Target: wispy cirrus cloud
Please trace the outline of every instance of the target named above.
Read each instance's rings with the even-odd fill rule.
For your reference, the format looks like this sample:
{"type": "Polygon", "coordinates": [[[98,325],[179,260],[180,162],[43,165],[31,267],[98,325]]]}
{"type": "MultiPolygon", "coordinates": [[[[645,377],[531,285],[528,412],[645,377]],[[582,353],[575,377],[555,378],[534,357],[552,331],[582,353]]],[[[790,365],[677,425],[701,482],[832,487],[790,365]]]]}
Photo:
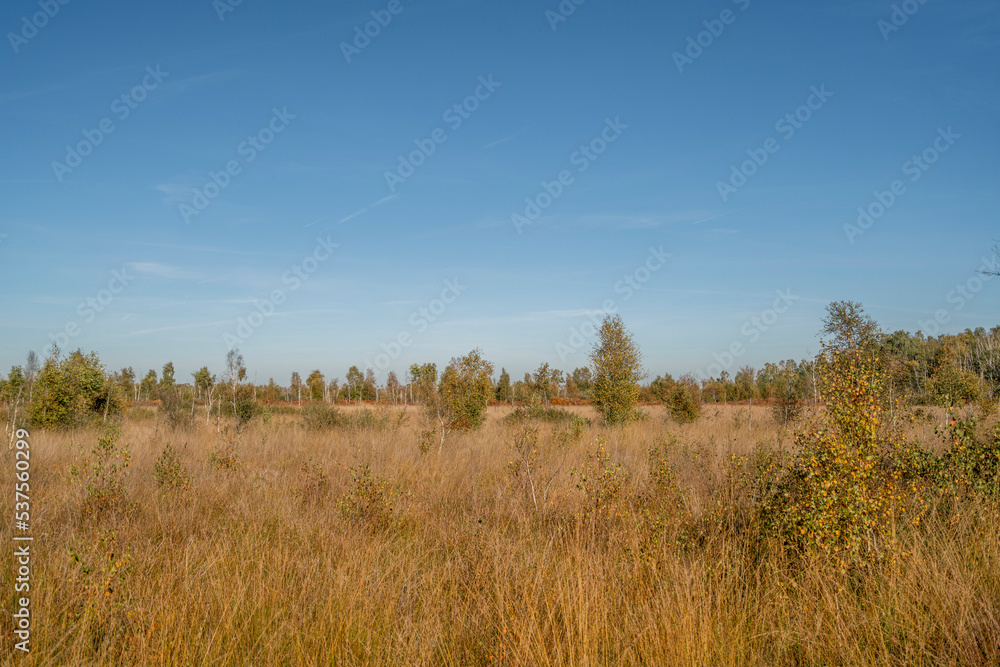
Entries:
{"type": "Polygon", "coordinates": [[[130,241],[126,244],[144,247],[149,247],[169,249],[174,249],[197,252],[229,254],[248,256],[275,255],[280,253],[261,251],[255,251],[237,250],[229,248],[223,248],[191,245],[147,242],[130,241]]]}
{"type": "Polygon", "coordinates": [[[164,204],[175,204],[189,201],[195,186],[190,182],[173,181],[159,184],[154,186],[154,189],[166,195],[162,200],[164,204]]]}
{"type": "Polygon", "coordinates": [[[491,326],[500,325],[520,325],[532,323],[543,323],[557,320],[577,318],[597,314],[603,314],[603,311],[592,309],[559,309],[557,310],[531,311],[504,316],[458,320],[440,321],[440,326],[466,326],[470,325],[479,326],[487,325],[491,326]]]}
{"type": "Polygon", "coordinates": [[[137,273],[154,277],[173,280],[204,280],[205,274],[199,271],[156,262],[130,262],[126,266],[137,273]]]}
{"type": "Polygon", "coordinates": [[[162,84],[162,89],[166,92],[173,94],[181,94],[192,88],[202,85],[214,84],[225,80],[234,78],[241,74],[239,71],[230,69],[200,74],[162,84]]]}
{"type": "Polygon", "coordinates": [[[128,332],[126,336],[136,336],[169,331],[208,327],[231,323],[231,320],[222,320],[220,321],[207,322],[181,325],[176,325],[163,327],[135,330],[128,332]]]}
{"type": "Polygon", "coordinates": [[[495,141],[488,144],[483,147],[484,150],[492,148],[496,146],[507,142],[513,139],[521,134],[526,131],[529,127],[525,127],[505,137],[495,141]]]}
{"type": "Polygon", "coordinates": [[[343,223],[361,215],[371,209],[391,200],[395,199],[398,195],[396,194],[392,194],[381,199],[353,213],[338,220],[338,223],[343,223]]]}

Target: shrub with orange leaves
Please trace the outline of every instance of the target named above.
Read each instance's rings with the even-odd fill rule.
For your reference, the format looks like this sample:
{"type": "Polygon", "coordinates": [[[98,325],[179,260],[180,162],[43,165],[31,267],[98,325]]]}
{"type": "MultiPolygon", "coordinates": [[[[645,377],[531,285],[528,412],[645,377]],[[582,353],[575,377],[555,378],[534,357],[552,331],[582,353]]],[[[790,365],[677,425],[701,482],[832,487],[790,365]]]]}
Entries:
{"type": "Polygon", "coordinates": [[[1000,424],[995,427],[992,439],[980,437],[977,433],[977,422],[976,418],[957,419],[954,406],[949,406],[948,411],[948,424],[943,428],[935,428],[936,433],[946,438],[950,446],[937,461],[934,472],[938,489],[945,498],[956,499],[1000,495],[1000,424]]]}
{"type": "Polygon", "coordinates": [[[765,508],[769,524],[781,534],[789,544],[818,550],[832,556],[843,569],[873,563],[895,555],[898,550],[896,523],[908,503],[906,479],[907,446],[894,416],[902,413],[890,397],[890,373],[875,346],[862,345],[850,348],[824,348],[819,369],[825,405],[820,423],[796,435],[797,454],[792,460],[776,494],[765,508]]]}

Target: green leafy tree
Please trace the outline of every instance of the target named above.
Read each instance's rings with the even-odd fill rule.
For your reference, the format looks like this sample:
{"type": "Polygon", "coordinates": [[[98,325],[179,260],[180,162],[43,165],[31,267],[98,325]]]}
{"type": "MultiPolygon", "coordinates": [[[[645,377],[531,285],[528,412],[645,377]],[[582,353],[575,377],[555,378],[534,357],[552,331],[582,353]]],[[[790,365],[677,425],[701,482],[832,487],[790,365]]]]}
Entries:
{"type": "Polygon", "coordinates": [[[388,400],[394,402],[398,401],[401,391],[401,385],[395,372],[393,371],[389,371],[386,382],[386,392],[388,395],[388,400]]]}
{"type": "Polygon", "coordinates": [[[495,394],[496,400],[504,402],[510,402],[513,396],[510,376],[503,367],[497,385],[495,394]]]}
{"type": "Polygon", "coordinates": [[[146,376],[143,379],[140,384],[140,397],[144,396],[146,400],[154,400],[157,395],[157,390],[158,384],[156,370],[150,369],[146,376]]]}
{"type": "Polygon", "coordinates": [[[27,392],[25,390],[27,383],[22,366],[12,366],[9,374],[0,387],[3,391],[0,391],[0,401],[7,403],[11,403],[17,400],[27,392]]]}
{"type": "Polygon", "coordinates": [[[782,363],[773,380],[774,393],[774,401],[771,408],[775,420],[782,425],[787,425],[797,420],[802,410],[802,403],[798,396],[799,374],[794,360],[788,360],[782,363]]]}
{"type": "Polygon", "coordinates": [[[619,424],[637,418],[636,404],[639,396],[639,382],[644,376],[641,352],[619,315],[608,315],[604,319],[598,333],[598,341],[590,355],[593,379],[592,399],[597,410],[608,424],[619,424]]]}
{"type": "Polygon", "coordinates": [[[320,401],[324,399],[325,381],[325,377],[323,373],[317,369],[311,372],[306,381],[309,388],[310,399],[314,401],[320,401]]]}
{"type": "MultiPolygon", "coordinates": [[[[834,341],[824,343],[817,367],[825,404],[820,427],[796,435],[796,453],[772,500],[777,526],[789,543],[827,552],[842,569],[866,567],[894,553],[900,545],[896,529],[908,504],[911,510],[917,504],[906,501],[905,496],[918,488],[901,474],[913,454],[908,452],[890,391],[891,376],[878,346],[879,330],[855,303],[847,327],[833,331],[824,320],[824,334],[834,333],[834,341]]],[[[827,309],[832,317],[839,318],[845,310],[842,302],[835,302],[827,309]]]]}
{"type": "Polygon", "coordinates": [[[669,399],[671,391],[675,383],[675,381],[671,374],[667,373],[662,376],[658,376],[650,385],[650,392],[655,399],[667,403],[669,399]]]}
{"type": "Polygon", "coordinates": [[[673,420],[679,423],[691,423],[700,417],[702,405],[702,394],[700,386],[693,376],[685,374],[674,383],[670,390],[666,404],[673,420]]]}
{"type": "Polygon", "coordinates": [[[756,381],[757,371],[752,367],[748,365],[738,370],[734,378],[734,383],[737,400],[752,400],[757,397],[757,386],[756,381]]]}
{"type": "Polygon", "coordinates": [[[167,362],[163,367],[159,385],[161,389],[167,389],[173,387],[175,384],[175,374],[173,362],[167,362]]]}
{"type": "Polygon", "coordinates": [[[351,366],[348,371],[346,377],[348,395],[348,399],[359,400],[362,396],[362,391],[364,383],[364,376],[357,366],[351,366]]]}
{"type": "MultiPolygon", "coordinates": [[[[438,376],[436,364],[432,363],[422,364],[412,364],[409,370],[409,382],[414,398],[422,404],[425,418],[430,421],[437,421],[440,429],[440,441],[439,450],[443,445],[447,429],[443,405],[439,395],[437,382],[438,376]]],[[[429,438],[433,438],[433,429],[427,433],[429,438]]]]}
{"type": "Polygon", "coordinates": [[[566,393],[567,397],[572,398],[578,398],[580,394],[580,391],[571,373],[566,373],[566,393]]]}
{"type": "Polygon", "coordinates": [[[878,343],[882,337],[882,333],[877,323],[864,312],[863,306],[859,303],[851,301],[834,301],[827,306],[827,314],[822,321],[821,335],[828,349],[837,351],[854,349],[878,343]]]}
{"type": "Polygon", "coordinates": [[[558,388],[561,372],[555,369],[551,369],[548,363],[542,363],[536,370],[531,377],[531,383],[533,391],[543,402],[547,403],[552,398],[558,395],[558,388]]]}
{"type": "Polygon", "coordinates": [[[467,430],[477,429],[485,422],[489,398],[494,394],[492,379],[494,369],[493,365],[482,357],[481,349],[474,349],[465,356],[453,358],[442,374],[440,384],[440,392],[446,420],[450,429],[467,430]]]}
{"type": "Polygon", "coordinates": [[[576,368],[572,373],[573,380],[580,392],[585,393],[589,392],[593,385],[593,376],[589,367],[576,368]]]}
{"type": "Polygon", "coordinates": [[[277,384],[273,378],[269,378],[269,381],[262,394],[264,399],[269,402],[275,402],[281,400],[281,387],[277,384]]]}
{"type": "Polygon", "coordinates": [[[208,391],[216,382],[215,378],[210,372],[206,365],[193,374],[194,385],[198,396],[204,396],[208,391]]]}
{"type": "Polygon", "coordinates": [[[89,420],[104,419],[120,415],[124,407],[124,402],[112,379],[107,375],[95,352],[85,355],[80,349],[63,358],[56,347],[39,372],[29,411],[30,422],[35,426],[50,428],[78,426],[89,420]]]}
{"type": "Polygon", "coordinates": [[[173,429],[185,428],[192,423],[194,415],[194,398],[192,393],[179,386],[171,386],[160,390],[161,401],[157,411],[160,417],[173,429]]]}
{"type": "Polygon", "coordinates": [[[436,398],[437,374],[436,364],[429,363],[424,365],[412,364],[409,370],[410,382],[416,399],[420,402],[426,404],[433,402],[436,398]]]}
{"type": "Polygon", "coordinates": [[[17,429],[24,426],[24,406],[28,402],[27,381],[21,366],[12,366],[7,379],[0,382],[0,402],[7,404],[7,412],[5,426],[8,437],[9,443],[13,443],[17,429]]]}
{"type": "Polygon", "coordinates": [[[212,408],[215,402],[218,387],[216,377],[209,370],[206,365],[193,374],[194,385],[196,393],[204,398],[206,406],[206,424],[210,420],[212,408]]]}
{"type": "Polygon", "coordinates": [[[251,387],[245,387],[241,384],[246,378],[247,373],[243,357],[237,348],[231,348],[227,354],[225,364],[225,373],[223,377],[229,391],[233,416],[237,419],[238,427],[243,429],[260,410],[251,387]]]}
{"type": "Polygon", "coordinates": [[[135,373],[131,367],[124,368],[116,375],[115,380],[122,394],[127,399],[131,401],[136,391],[136,377],[135,373]]]}
{"type": "Polygon", "coordinates": [[[362,388],[362,400],[373,401],[377,399],[377,384],[374,372],[370,367],[366,370],[362,388]]]}

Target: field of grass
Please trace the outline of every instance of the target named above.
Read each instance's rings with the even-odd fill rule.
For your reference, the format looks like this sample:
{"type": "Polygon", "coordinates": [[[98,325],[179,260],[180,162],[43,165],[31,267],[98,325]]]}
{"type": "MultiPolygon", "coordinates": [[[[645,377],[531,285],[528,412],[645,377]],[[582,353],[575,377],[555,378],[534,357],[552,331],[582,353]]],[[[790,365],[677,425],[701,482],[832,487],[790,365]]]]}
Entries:
{"type": "MultiPolygon", "coordinates": [[[[169,430],[154,416],[127,419],[103,458],[93,454],[99,430],[31,433],[32,649],[27,656],[13,650],[11,613],[3,615],[2,662],[28,665],[147,664],[192,665],[1000,665],[1000,510],[995,500],[976,498],[950,509],[930,510],[918,527],[902,532],[899,559],[864,571],[842,571],[819,557],[792,552],[757,527],[750,469],[733,457],[791,448],[793,431],[776,426],[767,408],[707,407],[700,421],[682,426],[666,422],[660,408],[646,408],[650,419],[618,429],[604,428],[589,407],[564,408],[586,420],[505,421],[509,408],[491,408],[487,424],[478,432],[428,439],[416,407],[323,428],[305,428],[298,414],[276,414],[238,434],[200,421],[186,430],[169,430]],[[169,443],[184,470],[166,465],[160,454],[169,443]],[[109,470],[125,446],[131,455],[125,472],[109,470]]],[[[12,523],[3,528],[1,600],[6,611],[15,607],[12,523]]],[[[4,448],[0,479],[5,517],[14,515],[14,453],[4,448]]],[[[937,446],[932,419],[911,423],[908,436],[928,447],[937,446]]]]}

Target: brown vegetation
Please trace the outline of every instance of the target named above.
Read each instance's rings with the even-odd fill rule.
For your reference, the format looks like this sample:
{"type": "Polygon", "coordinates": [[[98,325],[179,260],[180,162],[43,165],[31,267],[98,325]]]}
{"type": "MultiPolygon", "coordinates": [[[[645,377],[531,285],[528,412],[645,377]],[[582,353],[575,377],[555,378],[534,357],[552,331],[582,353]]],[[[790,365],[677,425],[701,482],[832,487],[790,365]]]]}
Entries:
{"type": "MultiPolygon", "coordinates": [[[[421,413],[411,406],[407,418],[345,419],[328,429],[305,429],[298,414],[278,414],[241,430],[202,423],[168,431],[158,420],[126,420],[116,444],[94,431],[32,433],[34,647],[18,664],[70,664],[281,664],[626,665],[997,664],[1000,660],[1000,509],[990,496],[938,502],[917,526],[898,532],[900,560],[848,572],[818,554],[792,551],[754,528],[757,482],[767,475],[768,453],[791,448],[793,431],[774,422],[769,409],[706,406],[700,421],[679,425],[665,419],[662,408],[645,408],[651,419],[612,429],[600,426],[592,407],[566,407],[589,422],[504,420],[510,409],[493,406],[482,430],[451,435],[441,451],[421,452],[421,413]],[[102,483],[125,496],[96,512],[85,481],[70,471],[90,456],[100,435],[107,456],[128,457],[128,468],[104,469],[102,483]]],[[[945,412],[927,407],[907,428],[907,439],[929,445],[945,412]]],[[[13,457],[8,451],[0,478],[2,488],[13,489],[13,457]]],[[[10,581],[2,589],[4,608],[14,608],[10,581]]],[[[10,640],[0,650],[6,665],[14,659],[10,640]]],[[[13,571],[10,549],[4,551],[2,571],[13,571]]],[[[4,493],[4,512],[12,514],[12,493],[4,493]]],[[[9,613],[2,631],[10,637],[9,613]]]]}

